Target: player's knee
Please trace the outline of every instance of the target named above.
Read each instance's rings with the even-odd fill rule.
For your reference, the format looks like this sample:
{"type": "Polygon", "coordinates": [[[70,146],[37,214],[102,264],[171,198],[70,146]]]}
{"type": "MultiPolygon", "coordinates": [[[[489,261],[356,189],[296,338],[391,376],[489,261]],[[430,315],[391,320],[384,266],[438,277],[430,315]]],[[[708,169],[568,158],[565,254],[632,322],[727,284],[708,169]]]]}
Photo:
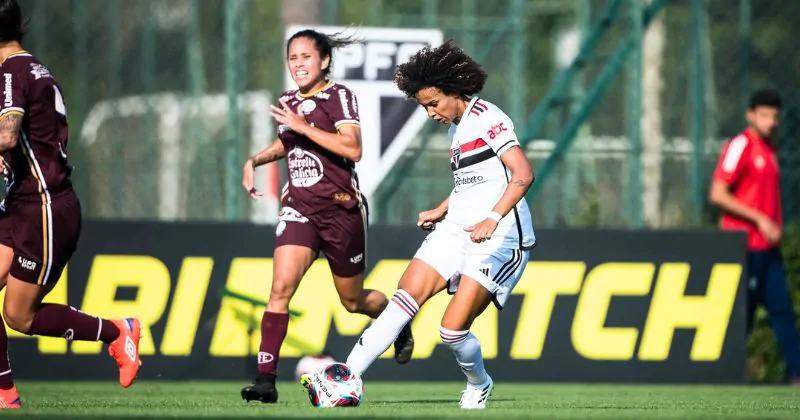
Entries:
{"type": "Polygon", "coordinates": [[[460,323],[448,322],[449,321],[445,319],[441,321],[440,330],[440,337],[442,336],[443,332],[450,331],[460,331],[464,329],[460,323]]]}
{"type": "Polygon", "coordinates": [[[363,312],[366,308],[366,300],[362,298],[340,298],[340,301],[343,307],[350,313],[359,313],[363,312]]]}
{"type": "Polygon", "coordinates": [[[441,321],[440,328],[440,333],[442,330],[457,331],[465,331],[470,330],[471,326],[473,322],[474,318],[468,315],[461,314],[457,314],[446,311],[441,321]]]}
{"type": "Polygon", "coordinates": [[[295,290],[295,282],[291,279],[287,279],[279,277],[276,277],[273,282],[267,307],[268,310],[274,312],[274,311],[285,312],[288,308],[289,303],[295,290]]]}
{"type": "Polygon", "coordinates": [[[15,331],[26,334],[29,332],[33,319],[33,314],[28,313],[28,311],[19,310],[11,305],[4,305],[3,310],[3,318],[8,326],[15,331]]]}

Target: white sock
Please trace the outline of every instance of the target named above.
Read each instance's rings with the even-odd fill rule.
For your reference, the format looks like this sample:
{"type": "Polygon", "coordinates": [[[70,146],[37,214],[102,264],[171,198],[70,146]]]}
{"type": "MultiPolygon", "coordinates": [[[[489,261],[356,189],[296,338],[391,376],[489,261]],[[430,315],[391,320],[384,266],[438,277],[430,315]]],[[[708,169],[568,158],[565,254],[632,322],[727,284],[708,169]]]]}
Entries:
{"type": "Polygon", "coordinates": [[[375,360],[391,346],[407,323],[415,316],[419,308],[414,299],[404,290],[398,289],[389,301],[388,305],[374,322],[364,331],[348,357],[346,363],[356,374],[363,374],[375,360]]]}
{"type": "Polygon", "coordinates": [[[486,382],[487,376],[484,366],[479,340],[469,330],[463,331],[452,331],[440,326],[440,334],[442,341],[450,347],[454,354],[459,365],[467,378],[468,383],[474,385],[480,385],[486,382]]]}

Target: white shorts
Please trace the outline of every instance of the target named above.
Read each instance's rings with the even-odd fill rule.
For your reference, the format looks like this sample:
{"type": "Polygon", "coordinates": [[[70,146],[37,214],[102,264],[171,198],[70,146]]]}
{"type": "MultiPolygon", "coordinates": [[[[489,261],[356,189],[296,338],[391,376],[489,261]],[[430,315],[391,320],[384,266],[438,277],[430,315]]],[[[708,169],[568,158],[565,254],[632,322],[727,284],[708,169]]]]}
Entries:
{"type": "Polygon", "coordinates": [[[502,309],[513,289],[520,279],[529,259],[530,251],[503,246],[503,237],[494,237],[482,243],[473,243],[470,239],[469,233],[464,231],[461,227],[447,222],[437,223],[436,229],[427,236],[414,256],[434,268],[448,283],[447,291],[451,294],[456,293],[462,274],[475,280],[493,294],[493,302],[498,309],[502,309]]]}

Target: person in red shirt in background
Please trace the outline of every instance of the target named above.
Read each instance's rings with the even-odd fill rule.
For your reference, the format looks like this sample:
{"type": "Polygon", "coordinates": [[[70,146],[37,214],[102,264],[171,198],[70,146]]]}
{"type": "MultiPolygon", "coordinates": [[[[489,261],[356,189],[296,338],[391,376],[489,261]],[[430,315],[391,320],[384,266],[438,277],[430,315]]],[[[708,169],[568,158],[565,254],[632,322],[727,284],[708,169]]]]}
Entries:
{"type": "Polygon", "coordinates": [[[791,298],[787,286],[786,275],[779,246],[783,227],[782,218],[780,186],[780,171],[773,136],[777,130],[782,103],[778,93],[771,90],[762,90],[752,94],[746,115],[749,127],[725,144],[714,174],[709,197],[711,202],[724,211],[720,227],[725,230],[743,230],[747,232],[748,333],[751,329],[756,306],[763,303],[768,313],[770,326],[773,330],[786,365],[786,380],[795,385],[800,385],[800,347],[791,298]]]}

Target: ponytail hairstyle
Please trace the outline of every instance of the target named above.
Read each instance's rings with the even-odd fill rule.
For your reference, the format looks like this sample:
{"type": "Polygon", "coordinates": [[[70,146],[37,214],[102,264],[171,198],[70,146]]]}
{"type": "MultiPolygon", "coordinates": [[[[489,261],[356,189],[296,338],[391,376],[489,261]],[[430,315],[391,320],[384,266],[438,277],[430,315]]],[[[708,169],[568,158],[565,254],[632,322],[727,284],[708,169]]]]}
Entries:
{"type": "Polygon", "coordinates": [[[333,50],[361,42],[361,40],[352,36],[344,36],[342,32],[329,35],[310,29],[307,29],[294,33],[286,43],[286,53],[288,57],[289,47],[294,40],[300,38],[307,38],[313,40],[319,53],[321,58],[329,57],[330,59],[328,67],[322,69],[323,76],[327,77],[330,73],[333,65],[333,50]]]}
{"type": "Polygon", "coordinates": [[[0,44],[3,44],[14,41],[21,42],[25,34],[27,21],[23,18],[20,6],[16,0],[0,0],[0,44]]]}

